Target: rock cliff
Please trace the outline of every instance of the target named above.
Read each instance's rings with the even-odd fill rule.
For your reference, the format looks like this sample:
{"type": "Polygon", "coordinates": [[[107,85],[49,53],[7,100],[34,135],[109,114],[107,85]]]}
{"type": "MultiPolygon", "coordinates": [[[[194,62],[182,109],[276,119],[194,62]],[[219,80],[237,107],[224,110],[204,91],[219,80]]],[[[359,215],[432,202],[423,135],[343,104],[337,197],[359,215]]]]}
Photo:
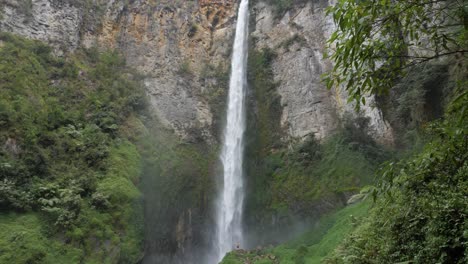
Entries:
{"type": "Polygon", "coordinates": [[[324,58],[326,41],[334,28],[331,18],[327,16],[325,10],[332,2],[325,0],[318,0],[316,1],[296,1],[300,2],[284,13],[279,14],[275,7],[262,1],[257,2],[254,8],[255,16],[255,29],[251,35],[255,39],[257,48],[270,48],[277,53],[273,66],[275,81],[279,83],[278,92],[281,97],[281,105],[283,109],[281,117],[281,126],[286,130],[289,137],[300,138],[313,134],[317,138],[321,139],[331,134],[338,127],[340,118],[347,113],[354,117],[360,116],[369,117],[369,134],[381,143],[392,144],[392,133],[388,123],[384,121],[379,109],[375,107],[373,98],[368,98],[368,104],[362,108],[362,112],[356,115],[353,104],[346,104],[346,93],[339,88],[327,90],[320,77],[332,67],[331,62],[324,58]]]}
{"type": "MultiPolygon", "coordinates": [[[[109,0],[82,1],[64,0],[0,0],[0,31],[6,31],[47,42],[54,46],[57,55],[73,51],[81,47],[92,48],[115,49],[124,56],[128,64],[140,73],[150,99],[152,112],[166,128],[171,129],[184,142],[216,145],[219,141],[225,101],[233,35],[238,1],[232,0],[137,0],[131,1],[109,0]]],[[[339,89],[327,90],[321,80],[321,75],[333,66],[324,56],[326,40],[333,29],[333,24],[325,14],[325,8],[331,3],[327,0],[298,1],[286,12],[278,13],[272,5],[262,1],[251,2],[252,14],[251,41],[254,49],[269,48],[275,52],[272,68],[281,107],[279,121],[283,132],[282,141],[289,142],[304,139],[311,134],[322,140],[339,127],[341,118],[350,112],[352,117],[364,116],[370,119],[369,132],[378,142],[392,144],[392,131],[377,107],[373,107],[374,99],[370,98],[360,114],[354,113],[353,106],[346,103],[346,94],[339,89]]],[[[192,241],[191,211],[183,211],[174,226],[174,239],[182,252],[192,241]]]]}
{"type": "Polygon", "coordinates": [[[213,135],[213,111],[208,103],[211,95],[222,92],[213,91],[217,86],[216,79],[211,78],[207,69],[215,69],[219,71],[227,71],[236,5],[233,0],[195,1],[133,1],[129,5],[124,1],[98,1],[91,4],[78,4],[71,1],[41,0],[26,1],[2,0],[1,5],[0,30],[11,32],[31,38],[46,41],[55,47],[58,54],[81,47],[98,47],[115,49],[122,53],[130,66],[138,70],[143,76],[154,112],[162,123],[173,130],[183,139],[188,141],[201,139],[209,143],[215,142],[213,135]]]}
{"type": "MultiPolygon", "coordinates": [[[[166,1],[137,0],[128,4],[124,1],[96,1],[91,4],[77,4],[72,1],[42,0],[16,1],[12,0],[2,0],[0,30],[7,31],[48,42],[57,48],[58,53],[73,50],[81,46],[92,47],[96,46],[117,49],[123,54],[129,65],[137,69],[143,76],[154,112],[161,122],[186,141],[202,140],[211,144],[216,142],[222,110],[218,106],[223,104],[225,89],[217,77],[228,72],[231,43],[237,4],[234,0],[166,1]]],[[[321,75],[333,66],[324,57],[326,40],[334,27],[331,21],[325,14],[325,8],[330,4],[328,0],[300,1],[287,12],[278,15],[273,6],[262,1],[256,1],[252,7],[255,18],[252,35],[258,49],[268,47],[278,53],[273,66],[275,80],[279,83],[278,92],[281,97],[282,114],[281,125],[287,133],[287,139],[301,139],[313,133],[318,138],[324,138],[337,128],[340,116],[347,112],[353,113],[353,106],[346,103],[346,94],[338,89],[327,90],[321,80],[321,75]]],[[[370,118],[370,132],[373,137],[383,143],[392,144],[392,130],[383,119],[378,109],[373,106],[374,99],[369,98],[369,103],[363,109],[361,114],[370,118]]]]}

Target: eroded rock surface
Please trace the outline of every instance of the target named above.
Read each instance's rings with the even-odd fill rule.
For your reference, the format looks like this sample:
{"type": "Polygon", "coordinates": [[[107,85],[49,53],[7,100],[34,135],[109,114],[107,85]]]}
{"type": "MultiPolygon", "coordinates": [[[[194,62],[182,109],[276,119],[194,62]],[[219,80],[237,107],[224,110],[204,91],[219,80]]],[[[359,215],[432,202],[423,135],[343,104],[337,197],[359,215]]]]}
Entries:
{"type": "Polygon", "coordinates": [[[12,32],[30,38],[45,41],[54,46],[59,54],[64,51],[72,51],[81,45],[85,47],[97,46],[116,49],[123,54],[129,65],[137,69],[144,77],[153,110],[162,123],[176,132],[183,140],[190,141],[202,140],[212,144],[217,141],[213,134],[213,117],[207,93],[217,86],[216,80],[206,81],[205,68],[217,66],[218,70],[227,71],[229,63],[231,40],[233,36],[237,3],[231,0],[182,1],[132,1],[131,5],[123,1],[97,1],[96,6],[85,6],[67,1],[45,0],[33,0],[30,5],[15,0],[2,0],[1,7],[0,31],[12,32]]]}
{"type": "Polygon", "coordinates": [[[281,105],[283,109],[281,120],[281,125],[290,138],[300,139],[313,134],[316,138],[321,139],[331,134],[338,127],[340,118],[347,113],[354,117],[361,115],[369,118],[369,134],[380,143],[391,144],[393,140],[391,128],[383,118],[379,109],[375,107],[374,98],[368,98],[368,104],[363,107],[360,114],[355,113],[353,104],[347,104],[347,94],[341,89],[337,88],[332,90],[327,90],[320,76],[332,68],[331,62],[324,58],[326,41],[335,28],[330,17],[326,16],[325,10],[331,1],[321,0],[317,1],[309,1],[295,7],[279,17],[274,8],[264,2],[260,2],[255,5],[255,29],[252,35],[256,41],[257,48],[261,49],[268,47],[277,53],[273,66],[275,81],[279,83],[278,93],[281,97],[281,105]]]}
{"type": "Polygon", "coordinates": [[[69,50],[73,50],[77,48],[80,42],[80,33],[83,16],[81,10],[74,6],[68,3],[59,1],[39,0],[32,1],[0,0],[0,31],[6,31],[15,33],[29,38],[41,40],[49,43],[54,46],[69,50]]]}
{"type": "MultiPolygon", "coordinates": [[[[124,55],[128,63],[145,76],[145,82],[154,113],[165,126],[174,130],[181,139],[188,141],[203,141],[213,144],[220,138],[215,135],[215,114],[220,110],[212,108],[213,99],[212,94],[222,94],[217,80],[206,76],[206,69],[216,67],[217,71],[228,72],[237,4],[235,0],[163,1],[152,1],[138,0],[128,4],[123,1],[96,1],[95,6],[80,5],[72,1],[40,0],[25,1],[1,0],[0,30],[12,32],[28,37],[49,42],[60,52],[73,50],[81,45],[86,47],[97,46],[117,49],[124,55]]],[[[252,8],[255,19],[252,34],[258,49],[269,47],[278,54],[273,65],[275,81],[279,83],[278,92],[281,97],[282,114],[281,125],[286,133],[285,140],[300,139],[313,134],[320,139],[328,135],[338,127],[340,118],[346,113],[356,116],[352,105],[346,103],[346,93],[339,90],[327,90],[321,80],[321,75],[331,68],[331,63],[324,58],[326,40],[334,28],[331,19],[325,15],[325,9],[333,0],[317,0],[295,5],[293,9],[279,16],[271,6],[259,0],[252,8]]],[[[370,118],[369,133],[381,143],[391,144],[393,140],[391,128],[383,118],[380,110],[374,107],[373,98],[368,98],[368,105],[363,107],[360,114],[370,118]]],[[[218,96],[217,101],[225,99],[218,96]]]]}

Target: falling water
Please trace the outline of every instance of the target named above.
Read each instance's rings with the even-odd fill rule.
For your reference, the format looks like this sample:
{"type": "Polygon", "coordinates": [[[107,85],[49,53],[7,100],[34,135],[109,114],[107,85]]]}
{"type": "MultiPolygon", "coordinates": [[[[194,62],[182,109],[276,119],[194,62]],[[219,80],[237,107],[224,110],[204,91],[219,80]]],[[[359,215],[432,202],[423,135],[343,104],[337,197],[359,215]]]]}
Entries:
{"type": "Polygon", "coordinates": [[[223,186],[217,202],[216,227],[216,258],[219,263],[226,253],[237,247],[242,247],[243,243],[242,224],[242,214],[244,194],[243,181],[243,139],[245,127],[245,104],[246,76],[248,49],[248,24],[249,20],[248,5],[248,0],[242,0],[239,7],[235,38],[233,49],[227,113],[227,122],[224,133],[224,141],[221,155],[221,159],[223,166],[223,186]]]}

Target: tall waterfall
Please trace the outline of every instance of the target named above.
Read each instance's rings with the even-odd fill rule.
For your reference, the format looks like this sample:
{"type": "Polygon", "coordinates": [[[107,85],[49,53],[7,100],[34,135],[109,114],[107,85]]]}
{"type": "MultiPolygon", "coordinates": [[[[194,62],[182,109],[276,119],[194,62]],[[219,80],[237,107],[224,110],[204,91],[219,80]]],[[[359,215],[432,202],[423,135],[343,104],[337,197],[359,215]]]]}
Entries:
{"type": "Polygon", "coordinates": [[[220,191],[217,203],[216,226],[216,257],[218,262],[221,261],[225,254],[234,249],[243,245],[242,216],[244,194],[243,181],[243,171],[244,133],[246,124],[245,117],[245,94],[247,82],[248,32],[249,15],[248,4],[248,0],[242,0],[239,7],[233,50],[227,112],[227,121],[224,133],[224,139],[221,157],[223,168],[223,185],[220,191]]]}

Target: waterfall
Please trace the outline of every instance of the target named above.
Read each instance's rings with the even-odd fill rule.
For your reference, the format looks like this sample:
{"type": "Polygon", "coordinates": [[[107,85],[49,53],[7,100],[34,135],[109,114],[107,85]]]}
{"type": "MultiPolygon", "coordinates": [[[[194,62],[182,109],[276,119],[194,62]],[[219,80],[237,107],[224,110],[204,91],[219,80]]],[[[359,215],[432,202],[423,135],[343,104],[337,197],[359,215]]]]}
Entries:
{"type": "Polygon", "coordinates": [[[242,222],[242,215],[244,194],[243,177],[243,171],[244,133],[246,124],[245,109],[245,92],[247,84],[248,29],[249,17],[248,0],[242,0],[239,7],[231,66],[231,74],[229,88],[227,115],[227,121],[224,133],[224,140],[220,158],[223,166],[223,184],[217,201],[216,224],[216,256],[217,262],[221,261],[226,253],[238,247],[242,247],[243,243],[242,222]]]}

